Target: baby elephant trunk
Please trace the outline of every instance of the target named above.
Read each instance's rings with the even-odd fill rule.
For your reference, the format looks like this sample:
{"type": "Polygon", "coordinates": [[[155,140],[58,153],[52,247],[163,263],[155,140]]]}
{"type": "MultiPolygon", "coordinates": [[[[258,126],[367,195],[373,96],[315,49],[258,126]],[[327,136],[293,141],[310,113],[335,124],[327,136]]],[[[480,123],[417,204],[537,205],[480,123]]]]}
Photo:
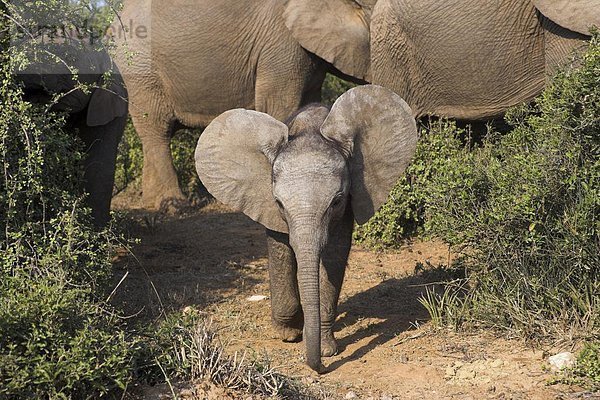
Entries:
{"type": "Polygon", "coordinates": [[[322,237],[318,233],[311,229],[290,232],[290,241],[296,255],[298,270],[298,280],[301,303],[304,315],[304,329],[303,336],[306,347],[306,361],[310,368],[319,373],[324,372],[324,368],[321,362],[321,333],[319,272],[320,266],[320,254],[322,246],[322,237]]]}

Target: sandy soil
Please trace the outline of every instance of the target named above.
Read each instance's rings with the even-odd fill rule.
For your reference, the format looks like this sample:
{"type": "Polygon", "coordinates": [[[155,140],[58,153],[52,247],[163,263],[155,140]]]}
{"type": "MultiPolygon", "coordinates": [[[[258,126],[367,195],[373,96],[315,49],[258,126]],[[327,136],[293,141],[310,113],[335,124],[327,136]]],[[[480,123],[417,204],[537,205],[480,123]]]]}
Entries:
{"type": "MultiPolygon", "coordinates": [[[[169,217],[137,210],[138,196],[130,194],[115,198],[114,207],[126,211],[131,218],[130,232],[141,241],[133,246],[132,253],[122,255],[115,265],[118,278],[128,273],[115,298],[130,314],[154,319],[162,312],[191,306],[206,312],[211,316],[229,350],[267,356],[280,372],[301,379],[303,383],[331,392],[333,398],[362,399],[567,399],[600,397],[561,385],[546,385],[552,375],[547,369],[545,360],[551,350],[531,349],[519,341],[497,338],[486,332],[464,334],[432,329],[427,313],[418,300],[428,282],[436,281],[435,266],[448,263],[448,249],[439,243],[419,242],[408,245],[399,252],[381,254],[355,247],[352,252],[340,303],[336,334],[341,348],[340,355],[324,360],[330,372],[318,377],[303,364],[303,343],[291,344],[280,342],[270,324],[270,300],[248,301],[252,295],[268,296],[267,255],[263,229],[256,223],[215,203],[181,217],[169,217]]],[[[238,397],[209,387],[192,398],[234,398],[238,397]]],[[[170,389],[158,387],[148,392],[147,398],[169,398],[170,389]]]]}

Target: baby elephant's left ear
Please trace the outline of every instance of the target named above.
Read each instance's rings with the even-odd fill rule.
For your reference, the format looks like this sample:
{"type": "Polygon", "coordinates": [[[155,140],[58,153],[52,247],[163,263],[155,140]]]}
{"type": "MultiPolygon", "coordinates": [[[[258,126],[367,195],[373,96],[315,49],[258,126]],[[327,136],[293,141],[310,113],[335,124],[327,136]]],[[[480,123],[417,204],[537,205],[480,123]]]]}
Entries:
{"type": "Polygon", "coordinates": [[[351,202],[356,221],[360,224],[367,222],[387,199],[389,193],[409,164],[415,152],[418,136],[415,119],[410,108],[405,101],[392,91],[376,85],[367,85],[354,88],[346,92],[336,101],[321,128],[323,136],[337,143],[349,158],[351,177],[351,202]]]}

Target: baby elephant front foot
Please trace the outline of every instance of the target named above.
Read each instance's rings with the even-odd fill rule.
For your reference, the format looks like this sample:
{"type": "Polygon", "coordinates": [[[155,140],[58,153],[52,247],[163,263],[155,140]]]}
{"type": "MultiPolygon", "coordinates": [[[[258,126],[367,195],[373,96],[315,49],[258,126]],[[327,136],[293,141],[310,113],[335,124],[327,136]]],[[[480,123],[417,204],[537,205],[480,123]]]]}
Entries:
{"type": "Polygon", "coordinates": [[[322,333],[321,342],[321,356],[326,357],[330,357],[338,354],[338,349],[336,340],[331,332],[322,333]]]}
{"type": "Polygon", "coordinates": [[[280,319],[273,319],[272,323],[276,331],[278,336],[282,341],[287,342],[298,342],[302,340],[303,326],[303,319],[301,315],[292,318],[280,319]]]}
{"type": "Polygon", "coordinates": [[[285,326],[275,325],[276,330],[279,338],[284,342],[297,342],[301,341],[302,337],[302,329],[294,328],[285,326]]]}

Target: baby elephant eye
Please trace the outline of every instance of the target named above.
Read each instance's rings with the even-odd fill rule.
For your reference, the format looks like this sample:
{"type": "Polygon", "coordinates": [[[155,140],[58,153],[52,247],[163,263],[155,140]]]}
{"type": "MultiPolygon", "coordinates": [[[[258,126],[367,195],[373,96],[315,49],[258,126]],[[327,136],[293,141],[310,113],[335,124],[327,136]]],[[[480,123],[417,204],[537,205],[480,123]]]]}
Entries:
{"type": "Polygon", "coordinates": [[[334,198],[331,203],[331,207],[336,207],[340,206],[343,202],[344,198],[343,193],[338,193],[334,198]]]}

